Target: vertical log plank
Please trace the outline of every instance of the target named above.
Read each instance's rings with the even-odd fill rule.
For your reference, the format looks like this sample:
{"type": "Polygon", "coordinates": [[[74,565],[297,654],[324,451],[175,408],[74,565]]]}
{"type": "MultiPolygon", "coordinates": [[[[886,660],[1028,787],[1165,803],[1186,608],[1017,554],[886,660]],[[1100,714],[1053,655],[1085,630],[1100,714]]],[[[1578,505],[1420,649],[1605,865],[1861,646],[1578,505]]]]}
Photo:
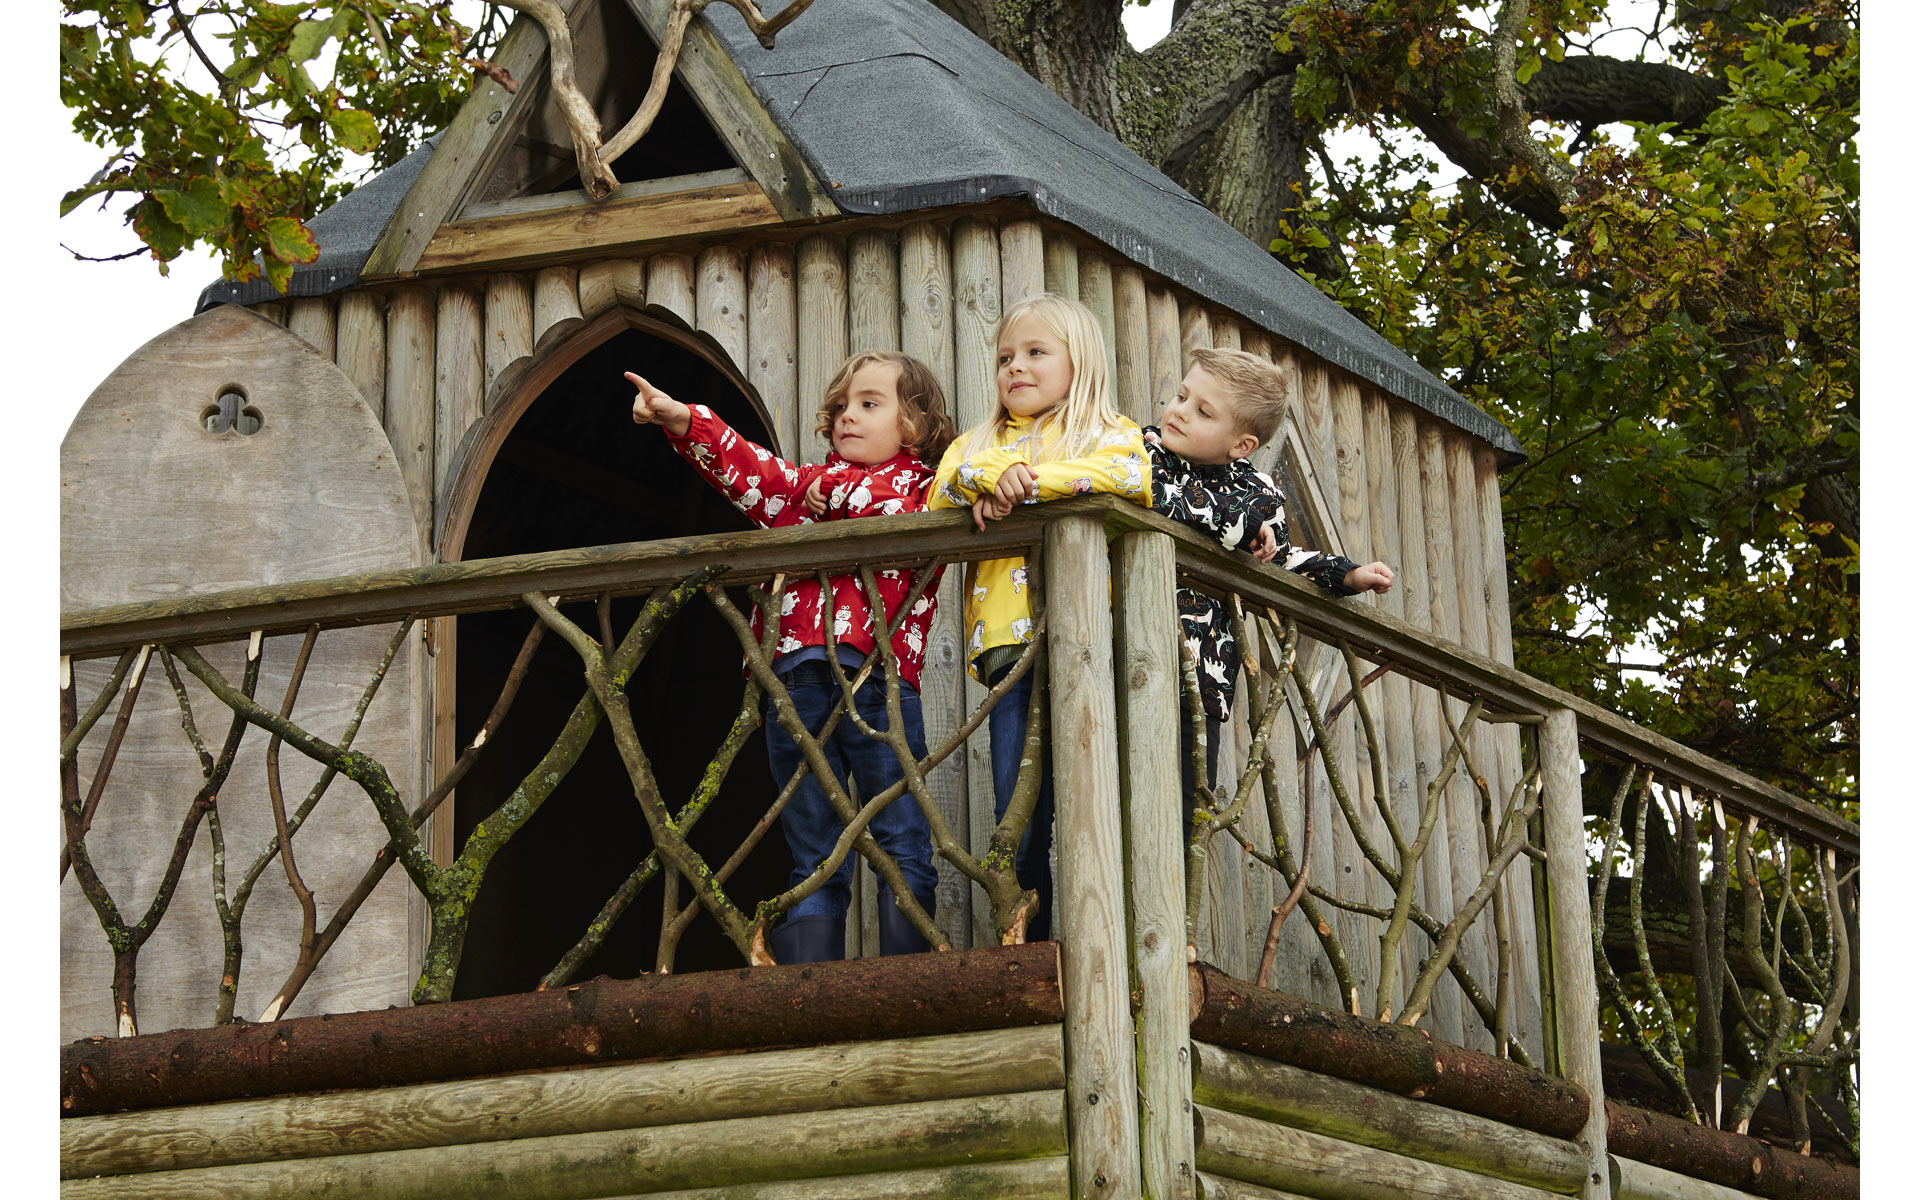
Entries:
{"type": "Polygon", "coordinates": [[[637,309],[645,304],[645,262],[640,259],[622,259],[614,262],[611,274],[616,303],[637,309]]]}
{"type": "Polygon", "coordinates": [[[333,359],[335,355],[336,332],[333,302],[329,296],[296,300],[291,303],[288,318],[288,329],[305,340],[325,358],[333,359]]]}
{"type": "MultiPolygon", "coordinates": [[[[1450,431],[1436,420],[1422,418],[1419,423],[1423,522],[1429,581],[1429,602],[1434,634],[1460,643],[1460,552],[1455,543],[1445,444],[1450,431]]],[[[1487,858],[1477,795],[1464,770],[1457,772],[1447,792],[1447,820],[1453,847],[1450,863],[1453,903],[1450,913],[1462,906],[1474,890],[1487,858]]],[[[1484,988],[1492,986],[1493,946],[1479,920],[1461,937],[1458,954],[1484,988]]],[[[1491,1032],[1473,1016],[1466,1017],[1466,1046],[1483,1050],[1492,1050],[1491,1032]]],[[[1457,698],[1451,705],[1451,716],[1458,721],[1467,705],[1457,698]]]]}
{"type": "Polygon", "coordinates": [[[1145,284],[1138,266],[1123,262],[1113,273],[1116,368],[1116,402],[1122,414],[1143,425],[1153,423],[1157,415],[1158,401],[1152,390],[1152,360],[1145,284]]]}
{"type": "MultiPolygon", "coordinates": [[[[1482,550],[1485,563],[1489,621],[1490,656],[1506,664],[1513,663],[1513,646],[1497,454],[1491,447],[1480,447],[1474,453],[1483,536],[1482,550]]],[[[1534,873],[1523,865],[1510,875],[1515,953],[1518,976],[1515,984],[1520,1012],[1542,1013],[1541,958],[1534,908],[1541,898],[1535,895],[1534,873]]],[[[1521,777],[1522,761],[1518,727],[1498,727],[1493,732],[1509,788],[1521,777]]],[[[1544,1061],[1543,1031],[1539,1020],[1525,1021],[1523,1042],[1538,1061],[1544,1061]]]]}
{"type": "Polygon", "coordinates": [[[449,285],[442,288],[438,297],[434,346],[435,364],[435,441],[433,488],[436,498],[446,493],[453,457],[469,426],[481,417],[484,382],[482,301],[480,293],[470,286],[449,285]]]}
{"type": "Polygon", "coordinates": [[[385,425],[386,335],[385,300],[381,295],[363,291],[352,291],[340,296],[336,326],[335,362],[356,385],[377,420],[385,425]]]}
{"type": "Polygon", "coordinates": [[[394,291],[387,306],[386,429],[413,505],[415,521],[424,539],[432,527],[435,427],[434,396],[435,346],[435,309],[433,293],[421,287],[405,287],[394,291]]]}
{"type": "Polygon", "coordinates": [[[697,260],[695,309],[697,327],[716,341],[743,375],[748,373],[748,338],[746,308],[746,265],[744,253],[736,246],[722,245],[704,249],[697,260]]]}
{"type": "Polygon", "coordinates": [[[284,327],[287,323],[287,306],[285,302],[274,301],[260,303],[252,306],[252,311],[265,318],[284,327]]]}
{"type": "Polygon", "coordinates": [[[673,313],[691,327],[695,324],[696,317],[694,299],[694,266],[692,256],[684,253],[664,253],[648,258],[645,287],[648,304],[659,306],[673,313]]]}
{"type": "MultiPolygon", "coordinates": [[[[782,243],[763,243],[752,248],[748,262],[747,309],[748,379],[759,393],[773,426],[773,435],[784,451],[811,441],[811,415],[825,389],[811,395],[798,389],[797,363],[801,355],[796,319],[796,295],[793,247],[782,243]]],[[[844,339],[844,304],[840,328],[844,339]]]]}
{"type": "Polygon", "coordinates": [[[1044,257],[1043,275],[1047,292],[1069,299],[1078,299],[1080,290],[1078,248],[1070,237],[1050,232],[1043,235],[1044,257]]]}
{"type": "Polygon", "coordinates": [[[1242,349],[1242,336],[1240,322],[1230,314],[1223,312],[1217,312],[1211,316],[1213,345],[1217,349],[1242,349]]]}
{"type": "Polygon", "coordinates": [[[1044,239],[1038,222],[1030,219],[1004,221],[1000,227],[1000,250],[1002,286],[1001,311],[1005,311],[1018,301],[1046,291],[1044,239]]]}
{"type": "MultiPolygon", "coordinates": [[[[1395,589],[1404,618],[1418,629],[1434,629],[1426,548],[1420,462],[1420,430],[1415,410],[1409,405],[1393,404],[1389,413],[1392,441],[1392,464],[1401,548],[1399,558],[1390,562],[1397,574],[1395,589]]],[[[1424,803],[1427,787],[1436,777],[1447,747],[1438,693],[1428,686],[1411,686],[1415,803],[1424,803]]],[[[1455,852],[1449,828],[1448,806],[1443,796],[1436,818],[1428,852],[1421,860],[1422,893],[1427,911],[1443,922],[1454,912],[1450,861],[1455,852]]],[[[1463,1046],[1469,1021],[1458,985],[1448,978],[1435,988],[1430,1012],[1431,1028],[1437,1038],[1463,1046]]]]}
{"type": "Polygon", "coordinates": [[[1155,415],[1175,395],[1186,368],[1181,343],[1180,317],[1178,303],[1171,291],[1163,287],[1151,285],[1146,288],[1150,370],[1148,398],[1149,408],[1155,415]]]}
{"type": "Polygon", "coordinates": [[[578,299],[576,269],[571,267],[549,267],[536,272],[533,285],[533,325],[535,350],[542,350],[566,334],[581,317],[578,299]]]}
{"type": "Polygon", "coordinates": [[[811,461],[823,461],[831,442],[814,434],[812,416],[823,400],[829,384],[851,350],[872,348],[864,345],[849,346],[849,295],[845,249],[839,240],[822,234],[802,239],[792,269],[797,270],[799,298],[798,399],[790,430],[782,430],[779,435],[794,457],[809,456],[811,461]]]}
{"type": "MultiPolygon", "coordinates": [[[[963,218],[954,224],[952,239],[956,357],[955,388],[950,398],[956,426],[963,432],[989,419],[997,405],[995,332],[1001,311],[1002,285],[999,238],[993,224],[981,218],[963,218]]],[[[957,824],[967,829],[974,854],[984,853],[994,825],[990,742],[984,726],[970,737],[961,771],[963,818],[957,824]]],[[[959,710],[970,711],[983,699],[986,690],[964,670],[962,614],[970,569],[955,568],[943,580],[933,637],[950,642],[957,673],[959,710]]],[[[992,945],[995,941],[990,909],[982,902],[972,909],[972,936],[975,945],[992,945]]],[[[970,885],[963,889],[972,901],[970,885]]]]}
{"type": "Polygon", "coordinates": [[[1583,825],[1577,716],[1565,708],[1550,712],[1541,730],[1543,824],[1551,911],[1553,988],[1560,1074],[1585,1089],[1590,1097],[1590,1115],[1579,1139],[1589,1155],[1590,1172],[1579,1193],[1583,1200],[1606,1200],[1609,1176],[1606,1139],[1605,1093],[1601,1071],[1597,982],[1593,968],[1586,842],[1583,825]]]}
{"type": "Polygon", "coordinates": [[[1139,1197],[1141,1169],[1136,1073],[1129,1011],[1124,858],[1121,828],[1108,559],[1104,529],[1098,518],[1080,517],[1051,522],[1045,535],[1053,779],[1055,788],[1063,1003],[1071,1018],[1065,1025],[1073,1194],[1079,1200],[1139,1197]]]}
{"type": "Polygon", "coordinates": [[[955,394],[954,302],[951,252],[945,228],[930,222],[916,222],[901,230],[899,256],[901,349],[927,362],[947,395],[955,394]]]}
{"type": "Polygon", "coordinates": [[[484,395],[491,397],[494,384],[504,370],[515,361],[531,355],[533,348],[533,319],[531,286],[525,275],[502,274],[488,277],[485,294],[484,395]]]}
{"type": "Polygon", "coordinates": [[[1241,328],[1241,348],[1247,352],[1270,361],[1274,359],[1272,338],[1266,331],[1254,325],[1244,324],[1241,328]]]}
{"type": "MultiPolygon", "coordinates": [[[[1211,944],[1208,960],[1234,977],[1245,978],[1257,964],[1246,961],[1246,866],[1244,852],[1230,833],[1224,830],[1215,833],[1208,849],[1207,907],[1205,924],[1211,944]]],[[[1249,746],[1246,691],[1244,685],[1237,690],[1228,721],[1222,725],[1219,751],[1217,783],[1231,796],[1249,746]]]]}
{"type": "Polygon", "coordinates": [[[1179,771],[1171,749],[1177,746],[1179,658],[1173,545],[1164,534],[1132,533],[1116,539],[1113,554],[1118,740],[1121,749],[1120,802],[1125,825],[1132,968],[1142,998],[1134,1029],[1140,1066],[1139,1112],[1145,1195],[1157,1198],[1194,1195],[1187,973],[1184,952],[1184,840],[1178,803],[1179,771]]]}
{"type": "Polygon", "coordinates": [[[1101,330],[1103,345],[1107,359],[1108,377],[1113,383],[1117,404],[1119,380],[1116,340],[1116,303],[1112,267],[1106,256],[1097,250],[1089,250],[1079,255],[1078,299],[1092,311],[1101,330]]]}
{"type": "Polygon", "coordinates": [[[896,350],[900,348],[898,263],[892,235],[887,231],[860,231],[848,237],[848,302],[850,350],[896,350]]]}
{"type": "Polygon", "coordinates": [[[1210,348],[1214,345],[1210,316],[1204,304],[1196,299],[1189,299],[1179,302],[1181,351],[1183,365],[1190,362],[1194,351],[1203,348],[1210,348]]]}
{"type": "Polygon", "coordinates": [[[616,280],[625,262],[608,259],[581,266],[578,271],[578,301],[583,319],[590,320],[611,309],[618,303],[616,280]]]}

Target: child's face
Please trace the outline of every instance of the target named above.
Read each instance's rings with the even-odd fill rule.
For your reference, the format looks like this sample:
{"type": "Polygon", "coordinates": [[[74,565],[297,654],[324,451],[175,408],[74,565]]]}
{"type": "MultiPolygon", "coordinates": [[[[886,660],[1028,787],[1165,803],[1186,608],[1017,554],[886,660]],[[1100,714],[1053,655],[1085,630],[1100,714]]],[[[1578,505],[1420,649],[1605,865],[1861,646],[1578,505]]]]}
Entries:
{"type": "Polygon", "coordinates": [[[831,432],[834,451],[851,463],[870,465],[886,462],[900,453],[902,446],[901,404],[898,392],[899,368],[889,363],[869,362],[856,369],[851,377],[846,402],[835,411],[831,432]]]}
{"type": "Polygon", "coordinates": [[[1259,442],[1253,434],[1240,431],[1235,422],[1229,392],[1219,379],[1196,365],[1184,377],[1175,396],[1164,407],[1161,421],[1162,443],[1166,448],[1190,461],[1218,466],[1244,457],[1258,448],[1259,442]]]}
{"type": "Polygon", "coordinates": [[[1018,318],[1002,330],[998,343],[996,384],[1000,403],[1012,414],[1035,418],[1066,400],[1073,378],[1073,366],[1065,344],[1036,316],[1028,314],[1018,318]]]}

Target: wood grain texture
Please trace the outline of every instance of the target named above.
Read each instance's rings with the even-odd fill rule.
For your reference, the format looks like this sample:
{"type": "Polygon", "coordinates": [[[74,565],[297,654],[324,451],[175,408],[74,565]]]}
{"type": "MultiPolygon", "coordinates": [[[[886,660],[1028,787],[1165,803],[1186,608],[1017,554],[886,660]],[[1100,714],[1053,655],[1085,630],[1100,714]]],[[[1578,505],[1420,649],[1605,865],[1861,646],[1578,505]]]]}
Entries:
{"type": "Polygon", "coordinates": [[[1609,1155],[1612,1200],[1751,1200],[1752,1194],[1615,1155],[1609,1155]]]}
{"type": "Polygon", "coordinates": [[[1269,1188],[1242,1180],[1221,1177],[1205,1172],[1197,1172],[1199,1194],[1206,1200],[1312,1200],[1298,1193],[1269,1188]]]}
{"type": "Polygon", "coordinates": [[[1053,778],[1055,792],[1063,1004],[1067,1012],[1068,1113],[1072,1133],[1074,1194],[1083,1198],[1139,1196],[1141,1152],[1135,1060],[1128,997],[1125,863],[1119,804],[1114,697],[1110,686],[1085,687],[1086,681],[1113,679],[1113,641],[1105,532],[1100,521],[1070,517],[1047,526],[1045,551],[1053,778]]]}
{"type": "Polygon", "coordinates": [[[794,249],[787,244],[771,243],[754,246],[747,257],[746,305],[747,349],[746,373],[771,418],[780,453],[790,458],[798,458],[797,448],[812,441],[811,415],[824,393],[824,383],[816,390],[801,388],[799,366],[806,350],[798,328],[798,301],[794,249]]]}
{"type": "Polygon", "coordinates": [[[336,322],[335,362],[357,387],[377,422],[384,421],[386,337],[385,300],[380,294],[352,290],[339,298],[336,322]]]}
{"type": "Polygon", "coordinates": [[[287,328],[305,341],[324,357],[333,359],[336,347],[336,336],[334,302],[331,297],[293,300],[289,306],[287,328]]]}
{"type": "Polygon", "coordinates": [[[1069,299],[1078,299],[1080,288],[1078,248],[1072,238],[1062,233],[1043,232],[1043,275],[1046,292],[1069,299]]]}
{"type": "Polygon", "coordinates": [[[1041,229],[1037,220],[1002,220],[999,232],[1002,288],[1001,305],[1002,313],[1020,300],[1046,291],[1046,253],[1041,229]]]}
{"type": "Polygon", "coordinates": [[[1241,1179],[1326,1200],[1451,1200],[1465,1195],[1487,1200],[1546,1200],[1555,1193],[1336,1139],[1196,1104],[1196,1151],[1200,1169],[1214,1175],[1241,1179]]]}
{"type": "Polygon", "coordinates": [[[280,301],[270,301],[256,304],[252,306],[252,310],[258,315],[274,323],[285,327],[287,323],[287,303],[280,301]]]}
{"type": "Polygon", "coordinates": [[[847,237],[849,345],[863,349],[900,350],[899,266],[894,233],[886,230],[861,230],[847,237]]]}
{"type": "Polygon", "coordinates": [[[1179,302],[1181,351],[1182,362],[1190,362],[1194,350],[1213,347],[1213,340],[1210,315],[1205,305],[1191,298],[1182,298],[1179,302]]]}
{"type": "Polygon", "coordinates": [[[578,299],[582,318],[591,319],[619,304],[617,280],[621,273],[637,265],[632,259],[605,259],[581,265],[578,272],[578,299]]]}
{"type": "Polygon", "coordinates": [[[535,353],[542,351],[576,328],[583,319],[578,297],[576,269],[571,267],[548,267],[534,273],[532,288],[532,324],[535,353]]]}
{"type": "Polygon", "coordinates": [[[1186,368],[1181,339],[1180,315],[1178,303],[1172,292],[1163,287],[1150,284],[1146,287],[1150,373],[1147,399],[1155,412],[1175,395],[1186,368]]]}
{"type": "Polygon", "coordinates": [[[647,1200],[1067,1200],[1069,1193],[1068,1160],[1064,1155],[1001,1163],[982,1162],[961,1166],[784,1181],[708,1189],[680,1190],[650,1194],[647,1200]]]}
{"type": "Polygon", "coordinates": [[[1141,424],[1154,423],[1162,399],[1153,392],[1153,370],[1146,287],[1139,268],[1123,261],[1113,272],[1116,367],[1115,379],[1116,403],[1123,415],[1141,424]]]}
{"type": "Polygon", "coordinates": [[[1095,248],[1086,248],[1079,253],[1077,298],[1091,310],[1101,331],[1107,364],[1107,376],[1114,391],[1114,399],[1117,405],[1119,384],[1116,341],[1116,299],[1114,290],[1112,265],[1106,254],[1095,248]]]}
{"type": "Polygon", "coordinates": [[[798,300],[797,391],[792,434],[781,433],[796,454],[815,455],[811,461],[823,461],[831,443],[813,433],[813,412],[823,403],[828,385],[850,352],[869,347],[850,343],[850,292],[845,248],[838,239],[822,234],[801,240],[797,254],[798,300]]]}
{"type": "Polygon", "coordinates": [[[1587,1171],[1585,1151],[1576,1144],[1481,1117],[1206,1043],[1194,1044],[1194,1097],[1197,1103],[1261,1120],[1557,1193],[1572,1194],[1587,1171]]]}
{"type": "Polygon", "coordinates": [[[439,290],[434,345],[435,448],[433,483],[435,497],[441,495],[448,481],[452,457],[467,429],[483,415],[484,368],[482,295],[474,287],[450,285],[439,290]]]}
{"type": "Polygon", "coordinates": [[[1556,1008],[1554,1026],[1559,1038],[1555,1056],[1561,1076],[1586,1090],[1590,1098],[1589,1118],[1580,1135],[1589,1155],[1589,1176],[1581,1185],[1582,1200],[1601,1200],[1609,1194],[1607,1120],[1600,1051],[1597,985],[1592,958],[1591,915],[1587,876],[1587,853],[1581,797],[1578,719],[1571,710],[1550,711],[1541,729],[1542,808],[1552,933],[1551,957],[1556,1008]]]}
{"type": "Polygon", "coordinates": [[[424,533],[432,529],[433,477],[435,434],[434,385],[435,361],[435,305],[433,293],[423,288],[409,287],[396,290],[388,300],[387,319],[386,429],[413,504],[415,525],[424,533]]]}
{"type": "Polygon", "coordinates": [[[694,294],[694,260],[690,254],[674,252],[655,255],[647,260],[646,292],[649,305],[657,305],[677,315],[691,327],[696,321],[694,294]]]}
{"type": "MultiPolygon", "coordinates": [[[[303,340],[238,306],[219,306],[166,331],[137,350],[93,391],[74,418],[60,449],[60,603],[66,608],[170,600],[267,580],[411,567],[419,563],[412,502],[385,433],[352,380],[303,340]],[[200,417],[224,389],[238,386],[262,418],[255,434],[208,433],[200,417]]],[[[127,921],[146,911],[201,773],[160,663],[153,661],[88,839],[89,856],[127,921]]],[[[141,954],[137,996],[140,1028],[158,1030],[211,1024],[219,981],[221,937],[208,894],[212,855],[203,824],[170,907],[141,954]]],[[[411,980],[405,928],[407,886],[397,877],[379,891],[297,1001],[297,1012],[404,1003],[411,980]]],[[[109,992],[111,956],[98,919],[70,874],[59,892],[61,1041],[115,1032],[109,992]]],[[[365,800],[350,788],[328,796],[295,842],[304,879],[324,897],[345,895],[385,837],[365,800]]],[[[292,965],[302,917],[277,865],[259,883],[245,917],[246,946],[236,1012],[256,1018],[292,965]]],[[[390,627],[322,634],[293,719],[337,736],[394,630],[390,627]]],[[[244,741],[220,806],[233,881],[272,836],[260,737],[244,741]]],[[[406,661],[393,665],[368,713],[359,748],[390,763],[419,758],[409,719],[421,687],[406,661]]],[[[266,640],[258,695],[278,708],[299,643],[298,637],[266,640]]],[[[202,736],[217,743],[228,727],[227,711],[189,675],[184,680],[202,736]]],[[[302,798],[320,772],[290,750],[280,761],[288,795],[302,798]]],[[[80,784],[89,786],[112,721],[102,721],[79,750],[80,784]]],[[[208,659],[233,679],[240,675],[247,630],[239,642],[206,647],[208,659]]],[[[83,706],[105,683],[110,661],[73,665],[83,706]]]]}
{"type": "Polygon", "coordinates": [[[67,1178],[333,1156],[791,1113],[811,1112],[1064,1087],[1065,1078],[1060,1026],[1035,1027],[758,1052],[253,1100],[69,1119],[60,1125],[61,1172],[67,1178]]]}
{"type": "Polygon", "coordinates": [[[951,252],[945,228],[932,222],[916,222],[900,230],[899,256],[901,350],[926,362],[948,396],[955,393],[954,291],[951,252]]]}
{"type": "Polygon", "coordinates": [[[1188,989],[1185,965],[1184,840],[1177,800],[1180,781],[1177,763],[1179,659],[1173,547],[1165,536],[1135,532],[1116,539],[1112,556],[1121,806],[1126,836],[1130,953],[1141,996],[1136,1041],[1140,1078],[1139,1112],[1145,1196],[1166,1197],[1192,1194],[1192,1124],[1187,1112],[1191,1086],[1188,1058],[1188,989]]]}
{"type": "Polygon", "coordinates": [[[1217,310],[1211,317],[1213,344],[1215,348],[1238,350],[1242,349],[1242,328],[1240,322],[1229,313],[1217,310]]]}
{"type": "Polygon", "coordinates": [[[715,340],[741,374],[747,374],[748,345],[745,254],[733,245],[718,245],[702,250],[696,261],[696,327],[715,340]]]}
{"type": "Polygon", "coordinates": [[[1066,1148],[1061,1092],[1043,1091],[870,1107],[854,1122],[842,1112],[811,1112],[393,1151],[275,1163],[259,1163],[67,1181],[62,1194],[78,1198],[145,1196],[160,1200],[217,1195],[242,1198],[321,1194],[374,1200],[447,1194],[504,1200],[532,1195],[582,1198],[787,1179],[810,1163],[840,1172],[898,1170],[1059,1155],[1066,1148]]]}
{"type": "Polygon", "coordinates": [[[525,275],[508,273],[491,276],[487,280],[485,298],[485,395],[491,396],[496,382],[508,367],[533,353],[533,318],[531,281],[525,275]]]}
{"type": "Polygon", "coordinates": [[[520,214],[476,218],[447,224],[437,232],[421,254],[417,269],[423,273],[565,261],[657,242],[683,240],[780,225],[780,216],[758,183],[721,183],[677,193],[653,194],[520,214]]]}

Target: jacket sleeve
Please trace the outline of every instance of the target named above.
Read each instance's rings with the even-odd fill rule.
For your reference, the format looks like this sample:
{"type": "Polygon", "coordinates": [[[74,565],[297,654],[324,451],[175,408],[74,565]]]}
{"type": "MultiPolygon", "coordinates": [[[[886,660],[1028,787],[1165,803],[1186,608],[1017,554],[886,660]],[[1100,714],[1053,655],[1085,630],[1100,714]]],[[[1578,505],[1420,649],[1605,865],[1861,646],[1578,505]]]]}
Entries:
{"type": "Polygon", "coordinates": [[[964,435],[949,446],[935,474],[926,505],[929,509],[969,507],[983,496],[991,494],[1004,470],[1014,463],[1027,461],[1024,451],[1005,447],[993,448],[971,455],[962,455],[964,435]]]}
{"type": "Polygon", "coordinates": [[[724,493],[744,515],[762,527],[769,527],[788,505],[800,503],[805,490],[821,467],[795,465],[739,435],[706,405],[689,405],[690,425],[685,436],[667,435],[669,444],[714,487],[724,493]]]}
{"type": "Polygon", "coordinates": [[[1139,428],[1128,421],[1123,431],[1108,435],[1108,440],[1084,455],[1075,458],[1045,462],[1031,467],[1036,476],[1041,501],[1102,492],[1120,495],[1145,506],[1151,503],[1147,454],[1139,428]]]}
{"type": "Polygon", "coordinates": [[[1259,490],[1255,498],[1242,510],[1257,515],[1257,522],[1251,515],[1246,524],[1243,546],[1251,546],[1261,527],[1272,529],[1277,549],[1275,559],[1287,570],[1305,577],[1323,589],[1336,595],[1345,596],[1357,594],[1344,584],[1345,576],[1359,564],[1345,557],[1291,544],[1283,497],[1271,479],[1248,464],[1245,473],[1259,490]]]}
{"type": "Polygon", "coordinates": [[[1163,448],[1155,428],[1144,432],[1152,467],[1152,506],[1159,512],[1212,537],[1228,550],[1251,548],[1262,526],[1273,526],[1278,544],[1285,545],[1286,531],[1281,495],[1271,479],[1241,460],[1221,478],[1209,478],[1194,469],[1186,459],[1163,448]]]}

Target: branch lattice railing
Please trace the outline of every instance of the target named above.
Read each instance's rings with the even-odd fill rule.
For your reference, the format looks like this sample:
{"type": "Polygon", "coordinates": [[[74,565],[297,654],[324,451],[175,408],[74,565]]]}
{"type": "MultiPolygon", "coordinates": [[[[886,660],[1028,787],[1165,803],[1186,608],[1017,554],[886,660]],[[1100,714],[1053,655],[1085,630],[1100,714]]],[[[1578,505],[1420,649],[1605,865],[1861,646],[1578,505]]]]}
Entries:
{"type": "MultiPolygon", "coordinates": [[[[113,996],[119,1031],[137,1032],[137,957],[180,889],[182,869],[203,824],[212,842],[212,898],[223,936],[215,1024],[234,1020],[247,902],[270,865],[278,860],[303,917],[294,961],[260,1018],[282,1015],[395,862],[427,904],[429,931],[415,1002],[449,998],[476,898],[491,861],[550,797],[605,722],[653,842],[539,986],[555,988],[571,979],[653,878],[666,876],[655,969],[670,972],[680,938],[703,911],[750,964],[772,963],[766,934],[785,912],[823,886],[850,854],[859,854],[892,889],[902,912],[929,944],[946,949],[946,938],[865,827],[885,806],[904,797],[928,817],[936,853],[983,891],[1001,942],[1022,942],[1036,897],[1016,882],[1013,853],[1036,805],[1046,725],[1044,570],[1029,571],[1036,614],[1034,637],[1012,669],[920,758],[910,750],[901,718],[901,678],[889,635],[850,673],[831,662],[841,694],[820,728],[809,731],[772,666],[783,593],[792,578],[851,566],[878,613],[880,575],[911,571],[912,588],[892,614],[892,635],[947,565],[1012,553],[1040,554],[1038,522],[1009,522],[982,538],[939,516],[889,524],[882,539],[846,536],[852,525],[719,537],[536,555],[235,593],[182,604],[133,605],[70,616],[63,629],[62,751],[63,877],[70,862],[114,953],[113,996]],[[403,797],[405,771],[352,748],[362,721],[396,655],[422,619],[516,605],[531,613],[530,627],[490,713],[458,757],[417,804],[403,797]],[[131,926],[95,865],[88,838],[149,666],[156,657],[164,669],[201,772],[154,896],[131,926]],[[663,793],[628,706],[627,683],[686,606],[698,599],[713,606],[736,636],[750,669],[737,712],[691,795],[675,806],[663,793]],[[546,752],[445,863],[435,862],[422,828],[498,736],[540,641],[551,632],[577,653],[586,687],[546,752]],[[1030,701],[1026,764],[1007,812],[976,855],[934,800],[926,776],[959,748],[1015,684],[1038,669],[1030,701]],[[736,757],[761,719],[762,701],[802,751],[803,761],[725,861],[710,865],[687,836],[715,801],[736,757]],[[296,865],[296,835],[341,775],[366,796],[387,838],[321,928],[318,901],[296,865]],[[726,886],[810,772],[845,825],[834,851],[805,880],[748,906],[726,886]],[[322,631],[387,619],[404,608],[347,724],[334,741],[292,718],[302,677],[322,631]],[[235,880],[229,881],[219,795],[249,725],[267,733],[265,776],[275,833],[235,880]],[[829,767],[821,744],[843,718],[896,754],[904,777],[893,788],[856,800],[829,767]],[[276,709],[256,699],[266,637],[307,619],[284,699],[276,709]],[[206,749],[181,667],[230,714],[218,754],[206,749]],[[229,636],[235,622],[251,623],[242,679],[231,680],[196,647],[229,636]],[[277,764],[284,745],[318,765],[320,776],[297,806],[288,811],[277,764]],[[73,657],[109,653],[119,647],[116,665],[84,712],[79,711],[73,657]],[[863,719],[851,697],[875,673],[884,679],[888,720],[884,729],[863,719]],[[119,708],[82,794],[80,747],[118,696],[119,708]],[[646,594],[636,620],[616,639],[611,601],[619,594],[646,594]],[[746,593],[766,618],[760,637],[722,585],[760,584],[746,593]],[[562,610],[587,608],[592,632],[562,610]]],[[[228,795],[227,806],[260,799],[228,795]]]]}

